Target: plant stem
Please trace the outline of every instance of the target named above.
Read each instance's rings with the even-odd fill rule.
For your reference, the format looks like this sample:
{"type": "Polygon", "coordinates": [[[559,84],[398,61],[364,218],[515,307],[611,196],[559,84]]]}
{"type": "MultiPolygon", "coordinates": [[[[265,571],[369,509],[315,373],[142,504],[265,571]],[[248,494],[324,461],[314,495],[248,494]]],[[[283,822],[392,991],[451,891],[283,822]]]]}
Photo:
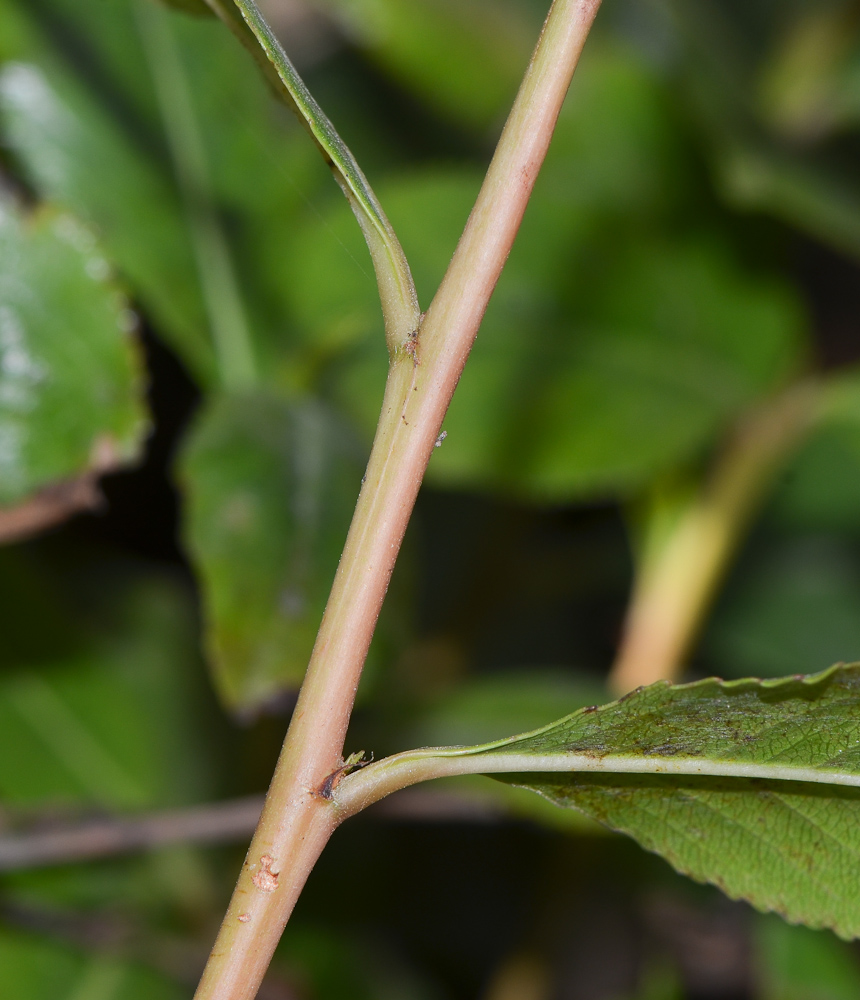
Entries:
{"type": "Polygon", "coordinates": [[[609,677],[609,688],[618,695],[662,679],[673,680],[680,674],[687,654],[730,561],[782,464],[810,428],[819,407],[821,395],[819,386],[809,380],[794,385],[743,421],[719,458],[708,482],[676,511],[669,533],[644,549],[627,614],[621,646],[609,677]]]}
{"type": "MultiPolygon", "coordinates": [[[[678,754],[644,753],[628,749],[615,753],[595,753],[593,748],[581,753],[566,748],[546,753],[537,752],[532,748],[524,752],[517,749],[523,738],[534,738],[582,715],[581,711],[533,732],[475,747],[437,747],[406,751],[373,763],[343,779],[333,791],[332,800],[342,819],[352,816],[389,795],[420,782],[467,775],[533,775],[566,774],[681,776],[795,782],[854,788],[860,788],[860,775],[849,767],[841,769],[825,766],[798,766],[772,760],[766,762],[682,752],[678,754]]],[[[603,707],[611,711],[619,705],[615,703],[603,707]]],[[[693,682],[692,687],[712,682],[693,682]]],[[[746,680],[734,684],[760,683],[746,680]]]]}
{"type": "Polygon", "coordinates": [[[320,790],[342,764],[341,754],[359,678],[399,548],[443,418],[489,300],[513,242],[577,62],[601,0],[555,0],[483,186],[448,271],[416,337],[407,329],[393,351],[383,406],[365,480],[317,640],[260,821],[197,995],[197,1000],[252,1000],[289,916],[313,864],[339,821],[338,812],[320,790]]]}
{"type": "Polygon", "coordinates": [[[188,83],[168,13],[150,0],[139,0],[137,7],[139,29],[151,71],[192,238],[200,284],[213,339],[221,383],[227,390],[240,391],[254,385],[257,375],[251,336],[227,240],[215,207],[205,148],[196,117],[188,83]]]}
{"type": "Polygon", "coordinates": [[[296,115],[320,150],[348,201],[364,234],[375,269],[389,350],[392,354],[400,337],[417,329],[420,319],[417,295],[405,255],[394,231],[356,160],[304,83],[269,25],[253,0],[205,0],[249,50],[277,92],[296,115]]]}

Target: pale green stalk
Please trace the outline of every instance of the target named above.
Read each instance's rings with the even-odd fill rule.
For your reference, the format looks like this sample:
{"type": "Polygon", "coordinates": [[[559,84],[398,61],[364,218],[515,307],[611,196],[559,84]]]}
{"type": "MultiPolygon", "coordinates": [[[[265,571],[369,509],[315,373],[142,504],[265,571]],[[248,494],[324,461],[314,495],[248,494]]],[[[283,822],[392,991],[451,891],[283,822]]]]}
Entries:
{"type": "Polygon", "coordinates": [[[333,800],[342,820],[359,812],[390,794],[417,783],[435,779],[471,775],[514,774],[548,774],[661,775],[812,783],[818,785],[860,788],[860,774],[808,767],[690,758],[647,757],[617,754],[573,754],[496,753],[486,757],[486,747],[454,748],[443,747],[409,751],[386,758],[346,777],[333,793],[333,800]]]}
{"type": "Polygon", "coordinates": [[[608,680],[610,690],[619,695],[657,681],[677,679],[685,664],[685,659],[732,558],[775,477],[813,423],[821,401],[821,388],[811,380],[794,385],[749,416],[730,439],[705,484],[673,512],[673,523],[661,538],[645,542],[626,618],[622,642],[608,680]]]}
{"type": "Polygon", "coordinates": [[[323,792],[342,763],[341,754],[359,678],[399,548],[444,415],[493,290],[513,242],[588,31],[599,7],[599,0],[555,0],[475,207],[445,278],[416,336],[405,330],[395,344],[379,424],[361,494],[312,657],[261,818],[222,928],[196,995],[198,1000],[250,1000],[254,997],[287,920],[309,872],[341,817],[323,792]]]}

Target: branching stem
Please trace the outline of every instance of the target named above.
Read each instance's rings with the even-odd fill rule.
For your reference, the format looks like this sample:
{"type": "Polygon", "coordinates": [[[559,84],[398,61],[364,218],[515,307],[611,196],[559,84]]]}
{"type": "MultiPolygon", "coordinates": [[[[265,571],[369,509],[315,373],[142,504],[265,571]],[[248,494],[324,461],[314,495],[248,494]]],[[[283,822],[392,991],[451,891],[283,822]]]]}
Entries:
{"type": "Polygon", "coordinates": [[[445,413],[523,215],[573,73],[601,0],[555,0],[482,188],[448,272],[415,337],[408,330],[393,351],[381,416],[363,487],[307,673],[261,817],[232,900],[196,996],[197,1000],[252,1000],[306,878],[339,820],[338,810],[320,792],[327,777],[341,765],[344,740],[361,671],[399,548],[445,413]]]}

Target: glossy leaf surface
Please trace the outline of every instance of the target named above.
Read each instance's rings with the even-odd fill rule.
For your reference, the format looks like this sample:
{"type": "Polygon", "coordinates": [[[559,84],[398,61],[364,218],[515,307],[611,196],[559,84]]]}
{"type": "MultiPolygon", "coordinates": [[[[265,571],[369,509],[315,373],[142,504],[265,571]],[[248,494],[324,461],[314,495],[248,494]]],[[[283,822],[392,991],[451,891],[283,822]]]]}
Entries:
{"type": "Polygon", "coordinates": [[[225,227],[237,282],[252,334],[254,353],[270,381],[280,379],[290,347],[281,286],[286,237],[297,206],[328,178],[310,142],[277,105],[242,51],[219,22],[175,14],[166,17],[178,54],[178,65],[189,95],[185,105],[201,138],[205,190],[182,194],[157,92],[170,85],[161,61],[147,52],[133,2],[102,5],[96,19],[87,8],[61,0],[36,8],[6,0],[20,34],[4,38],[8,59],[0,79],[0,125],[30,184],[43,196],[69,207],[92,226],[163,339],[173,348],[203,388],[217,381],[216,362],[200,260],[195,251],[194,219],[203,212],[225,227]],[[65,34],[84,39],[89,60],[97,70],[90,78],[74,74],[56,40],[65,34]]]}
{"type": "Polygon", "coordinates": [[[52,483],[96,469],[110,468],[136,458],[146,426],[137,350],[130,336],[135,319],[110,278],[110,268],[91,233],[66,213],[45,212],[26,220],[9,200],[0,200],[0,504],[11,504],[52,483]]]}
{"type": "Polygon", "coordinates": [[[24,160],[35,187],[45,196],[67,206],[97,230],[109,253],[132,282],[194,372],[204,378],[211,377],[213,363],[206,340],[203,307],[197,285],[190,242],[182,224],[180,203],[167,178],[136,153],[132,143],[78,82],[59,72],[49,73],[34,64],[8,64],[0,80],[0,100],[6,132],[18,155],[24,160]]]}

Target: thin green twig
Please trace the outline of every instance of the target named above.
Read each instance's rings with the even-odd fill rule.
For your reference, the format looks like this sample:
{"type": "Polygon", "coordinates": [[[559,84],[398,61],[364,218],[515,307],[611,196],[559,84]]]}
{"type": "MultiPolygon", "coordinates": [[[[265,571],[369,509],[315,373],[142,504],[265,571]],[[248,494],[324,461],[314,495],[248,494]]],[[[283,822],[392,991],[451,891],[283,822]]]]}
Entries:
{"type": "Polygon", "coordinates": [[[281,98],[294,112],[313,139],[347,198],[361,227],[374,264],[382,307],[388,348],[392,356],[418,327],[420,314],[417,296],[407,260],[395,233],[368,181],[353,155],[304,83],[280,43],[253,0],[205,0],[250,51],[281,98]]]}

